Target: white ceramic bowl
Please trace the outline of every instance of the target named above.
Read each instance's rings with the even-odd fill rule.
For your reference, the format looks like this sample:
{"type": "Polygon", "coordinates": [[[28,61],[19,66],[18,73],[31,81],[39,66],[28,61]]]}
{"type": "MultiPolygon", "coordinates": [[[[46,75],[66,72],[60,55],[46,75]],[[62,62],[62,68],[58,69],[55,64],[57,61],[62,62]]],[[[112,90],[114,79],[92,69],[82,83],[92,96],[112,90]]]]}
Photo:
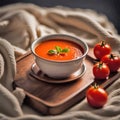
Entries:
{"type": "Polygon", "coordinates": [[[88,45],[83,41],[78,38],[68,35],[62,34],[54,34],[50,35],[42,37],[39,38],[32,43],[31,48],[32,52],[35,57],[35,61],[37,65],[43,73],[44,73],[50,77],[57,79],[65,78],[70,76],[73,73],[80,69],[80,67],[81,67],[88,52],[88,45]],[[80,57],[76,59],[72,60],[63,61],[59,62],[45,59],[38,56],[35,52],[35,47],[40,43],[47,40],[51,40],[52,39],[59,39],[71,41],[76,43],[82,47],[84,51],[83,55],[80,57]]]}

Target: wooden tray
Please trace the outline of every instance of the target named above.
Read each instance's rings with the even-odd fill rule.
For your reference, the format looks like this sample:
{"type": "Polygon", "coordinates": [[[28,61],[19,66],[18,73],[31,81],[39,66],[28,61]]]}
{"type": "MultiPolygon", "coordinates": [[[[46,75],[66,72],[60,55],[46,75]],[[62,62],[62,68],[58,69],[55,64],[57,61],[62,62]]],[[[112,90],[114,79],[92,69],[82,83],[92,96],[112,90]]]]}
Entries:
{"type": "Polygon", "coordinates": [[[100,84],[104,88],[108,86],[113,82],[119,77],[120,77],[120,72],[119,72],[112,74],[108,80],[101,81],[101,82],[94,79],[94,77],[92,73],[92,69],[94,62],[94,60],[91,56],[92,51],[90,50],[88,55],[84,63],[86,67],[86,71],[84,75],[82,77],[70,82],[66,83],[59,84],[49,83],[39,80],[32,76],[31,75],[31,67],[34,62],[34,58],[30,51],[25,55],[21,57],[21,58],[17,60],[17,73],[14,82],[14,87],[19,86],[17,87],[23,88],[27,96],[26,101],[27,104],[41,113],[45,115],[52,115],[59,114],[63,112],[74,105],[81,101],[85,96],[86,89],[93,83],[94,83],[94,81],[100,84]]]}

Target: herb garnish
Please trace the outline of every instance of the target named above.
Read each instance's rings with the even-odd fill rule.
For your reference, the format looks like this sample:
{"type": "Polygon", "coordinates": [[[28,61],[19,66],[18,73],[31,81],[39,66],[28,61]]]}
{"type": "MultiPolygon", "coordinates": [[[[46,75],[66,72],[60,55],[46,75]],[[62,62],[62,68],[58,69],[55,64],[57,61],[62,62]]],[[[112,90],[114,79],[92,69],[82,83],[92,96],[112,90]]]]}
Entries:
{"type": "Polygon", "coordinates": [[[61,54],[64,54],[70,51],[68,50],[70,49],[66,48],[63,49],[59,46],[55,46],[55,49],[49,50],[48,53],[50,55],[54,55],[59,54],[57,55],[61,54]]]}

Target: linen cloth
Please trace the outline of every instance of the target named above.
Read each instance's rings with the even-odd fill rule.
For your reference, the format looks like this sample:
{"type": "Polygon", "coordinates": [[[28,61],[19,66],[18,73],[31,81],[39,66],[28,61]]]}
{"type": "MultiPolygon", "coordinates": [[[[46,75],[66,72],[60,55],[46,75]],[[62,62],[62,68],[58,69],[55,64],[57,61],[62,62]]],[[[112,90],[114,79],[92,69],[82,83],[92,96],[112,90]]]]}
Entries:
{"type": "Polygon", "coordinates": [[[117,79],[107,90],[109,97],[108,101],[104,107],[99,109],[95,109],[89,106],[86,99],[76,105],[64,113],[59,115],[51,116],[43,116],[39,113],[38,113],[28,106],[24,105],[23,100],[24,102],[25,95],[23,90],[17,87],[16,90],[13,90],[12,85],[15,76],[16,70],[16,58],[17,58],[26,53],[29,49],[32,42],[39,37],[41,37],[50,34],[61,33],[66,34],[70,34],[79,38],[87,43],[89,47],[93,47],[96,43],[102,40],[106,40],[112,47],[114,53],[120,54],[120,37],[117,32],[113,24],[109,21],[105,15],[96,12],[92,10],[86,9],[74,8],[68,8],[60,6],[52,8],[48,8],[42,7],[32,4],[18,3],[19,4],[14,4],[6,6],[0,8],[0,84],[0,119],[3,120],[99,120],[103,119],[118,120],[120,119],[120,78],[117,79]]]}

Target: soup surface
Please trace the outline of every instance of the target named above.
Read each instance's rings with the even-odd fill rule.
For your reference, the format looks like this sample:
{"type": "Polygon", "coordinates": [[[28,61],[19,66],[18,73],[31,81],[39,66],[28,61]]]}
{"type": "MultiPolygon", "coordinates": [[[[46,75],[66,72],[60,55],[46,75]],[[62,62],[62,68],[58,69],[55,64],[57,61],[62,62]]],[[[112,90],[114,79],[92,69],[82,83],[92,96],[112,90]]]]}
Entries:
{"type": "Polygon", "coordinates": [[[72,42],[65,40],[58,40],[58,39],[56,40],[52,39],[54,40],[50,40],[42,42],[36,46],[35,51],[36,54],[41,57],[45,59],[58,61],[62,61],[75,59],[81,57],[83,54],[83,50],[81,46],[73,42],[72,42]]]}

